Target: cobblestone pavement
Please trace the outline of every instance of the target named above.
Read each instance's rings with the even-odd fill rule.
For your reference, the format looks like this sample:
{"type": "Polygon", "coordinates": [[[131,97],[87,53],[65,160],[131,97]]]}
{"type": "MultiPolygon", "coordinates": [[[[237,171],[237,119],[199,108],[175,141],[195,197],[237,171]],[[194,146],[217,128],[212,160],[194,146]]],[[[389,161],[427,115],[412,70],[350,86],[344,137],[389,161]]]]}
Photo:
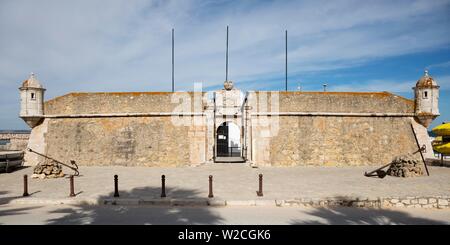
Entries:
{"type": "MultiPolygon", "coordinates": [[[[148,198],[159,198],[161,191],[161,174],[166,175],[166,195],[171,198],[206,198],[208,194],[208,175],[214,175],[213,190],[216,199],[231,200],[269,200],[303,198],[355,197],[371,198],[386,197],[450,197],[450,168],[444,167],[429,167],[430,177],[400,178],[388,176],[382,179],[363,176],[364,171],[370,171],[374,167],[273,167],[253,168],[240,164],[213,164],[196,167],[172,168],[127,167],[80,167],[80,176],[75,177],[75,191],[77,195],[74,199],[88,198],[95,199],[112,197],[113,191],[113,175],[117,174],[119,178],[119,189],[121,198],[143,197],[148,198]],[[257,197],[256,192],[258,188],[258,176],[261,172],[264,176],[263,189],[264,197],[257,197]]],[[[33,198],[66,198],[69,193],[69,179],[65,178],[40,180],[29,178],[29,192],[33,198]]],[[[23,191],[23,174],[31,176],[32,166],[9,173],[0,173],[0,202],[6,202],[22,195],[23,191]]],[[[64,169],[66,173],[70,173],[70,169],[64,169]]]]}

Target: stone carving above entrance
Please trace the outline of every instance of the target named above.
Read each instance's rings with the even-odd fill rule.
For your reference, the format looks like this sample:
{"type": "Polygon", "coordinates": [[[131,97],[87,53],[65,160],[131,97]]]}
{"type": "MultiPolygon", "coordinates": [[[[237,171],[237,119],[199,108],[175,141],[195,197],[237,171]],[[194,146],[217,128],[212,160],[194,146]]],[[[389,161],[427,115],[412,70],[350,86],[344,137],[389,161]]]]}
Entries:
{"type": "Polygon", "coordinates": [[[236,115],[241,113],[241,109],[244,98],[244,94],[239,90],[234,88],[235,89],[229,90],[221,90],[215,91],[215,101],[214,99],[216,110],[216,115],[236,115]]]}
{"type": "Polygon", "coordinates": [[[224,89],[229,91],[230,90],[234,89],[233,88],[233,82],[231,81],[225,81],[224,84],[224,89]]]}

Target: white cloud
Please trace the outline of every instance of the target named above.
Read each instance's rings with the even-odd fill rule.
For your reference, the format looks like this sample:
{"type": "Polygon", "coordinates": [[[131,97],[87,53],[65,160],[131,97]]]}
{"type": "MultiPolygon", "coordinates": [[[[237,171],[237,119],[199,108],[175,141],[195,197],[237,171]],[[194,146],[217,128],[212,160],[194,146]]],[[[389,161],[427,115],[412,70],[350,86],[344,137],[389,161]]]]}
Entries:
{"type": "Polygon", "coordinates": [[[446,68],[450,67],[450,61],[445,61],[447,62],[436,63],[438,64],[432,64],[427,66],[428,69],[435,68],[446,68]]]}
{"type": "MultiPolygon", "coordinates": [[[[404,81],[382,80],[371,80],[367,81],[357,82],[352,82],[342,85],[330,86],[330,91],[361,91],[374,92],[378,91],[401,92],[399,93],[408,92],[412,93],[412,89],[415,85],[417,81],[404,81]]],[[[434,78],[442,90],[446,90],[450,89],[450,76],[439,76],[434,78]]]]}
{"type": "Polygon", "coordinates": [[[352,91],[373,92],[386,91],[387,89],[391,92],[411,92],[413,87],[415,83],[411,81],[401,82],[386,80],[371,80],[358,83],[352,83],[341,85],[334,86],[330,86],[330,91],[352,91]]]}
{"type": "Polygon", "coordinates": [[[230,25],[230,54],[229,77],[236,81],[257,80],[284,73],[284,29],[289,31],[289,73],[316,72],[356,66],[375,59],[438,49],[450,44],[450,34],[448,12],[450,0],[376,1],[360,1],[348,0],[323,2],[319,1],[210,1],[190,0],[168,1],[119,0],[101,1],[94,0],[76,1],[0,1],[0,96],[9,101],[19,99],[13,92],[32,70],[44,84],[49,98],[73,91],[128,91],[169,90],[171,77],[170,30],[175,27],[176,47],[175,76],[177,89],[192,90],[194,82],[203,82],[205,87],[221,84],[225,78],[225,35],[226,25],[230,25]]]}

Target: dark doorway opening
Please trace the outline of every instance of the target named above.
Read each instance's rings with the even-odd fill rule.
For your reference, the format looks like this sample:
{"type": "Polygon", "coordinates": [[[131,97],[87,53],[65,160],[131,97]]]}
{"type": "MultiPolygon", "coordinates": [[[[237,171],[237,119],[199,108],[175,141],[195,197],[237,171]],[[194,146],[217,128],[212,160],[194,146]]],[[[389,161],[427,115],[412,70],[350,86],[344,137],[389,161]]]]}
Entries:
{"type": "Polygon", "coordinates": [[[240,135],[241,135],[239,127],[235,124],[230,122],[224,122],[218,127],[217,132],[217,136],[216,140],[217,144],[217,150],[216,157],[241,157],[241,140],[240,135]]]}

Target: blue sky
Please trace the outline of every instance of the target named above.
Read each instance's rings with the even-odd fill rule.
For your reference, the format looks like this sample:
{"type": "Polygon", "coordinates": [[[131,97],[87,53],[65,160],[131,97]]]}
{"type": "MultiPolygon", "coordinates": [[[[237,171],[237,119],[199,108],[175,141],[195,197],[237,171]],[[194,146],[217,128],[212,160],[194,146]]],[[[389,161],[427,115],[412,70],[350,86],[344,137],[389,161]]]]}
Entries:
{"type": "Polygon", "coordinates": [[[74,91],[169,91],[171,87],[171,28],[175,28],[176,59],[175,64],[176,90],[193,90],[193,82],[202,82],[205,90],[221,88],[225,77],[225,45],[226,25],[230,26],[229,78],[235,82],[237,87],[244,90],[284,90],[284,31],[288,29],[289,77],[289,90],[295,90],[299,84],[304,91],[322,90],[322,84],[327,82],[329,91],[389,91],[409,98],[413,97],[412,88],[426,67],[441,87],[440,116],[431,126],[450,120],[450,0],[372,1],[251,1],[207,1],[189,0],[167,1],[18,1],[0,1],[0,129],[26,129],[27,125],[19,118],[19,85],[33,71],[46,88],[46,100],[74,91]]]}

